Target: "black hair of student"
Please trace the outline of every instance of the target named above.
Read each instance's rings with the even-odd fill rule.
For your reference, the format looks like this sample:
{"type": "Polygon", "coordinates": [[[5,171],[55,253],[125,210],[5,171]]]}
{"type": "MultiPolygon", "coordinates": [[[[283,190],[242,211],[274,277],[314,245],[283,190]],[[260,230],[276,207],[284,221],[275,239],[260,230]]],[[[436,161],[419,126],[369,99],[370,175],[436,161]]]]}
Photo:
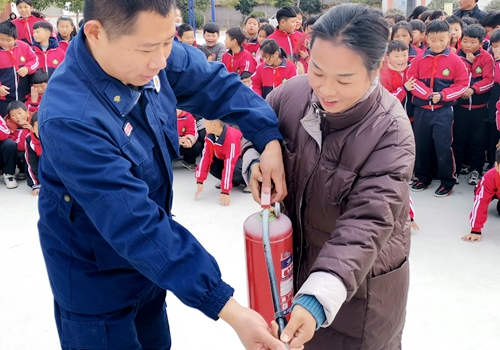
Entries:
{"type": "Polygon", "coordinates": [[[304,27],[305,30],[308,27],[313,26],[318,19],[318,17],[313,16],[309,17],[305,22],[304,27]]]}
{"type": "Polygon", "coordinates": [[[259,34],[261,30],[266,32],[266,37],[267,37],[272,34],[275,30],[274,26],[273,26],[269,24],[264,24],[262,25],[261,25],[258,31],[259,34]]]}
{"type": "Polygon", "coordinates": [[[12,12],[9,14],[9,19],[13,20],[16,19],[17,19],[17,17],[16,13],[12,12]]]}
{"type": "Polygon", "coordinates": [[[397,23],[392,27],[391,38],[392,41],[394,38],[394,36],[399,29],[407,30],[411,38],[413,39],[412,29],[411,25],[407,22],[405,21],[401,21],[397,23]]]}
{"type": "Polygon", "coordinates": [[[495,28],[500,25],[500,11],[496,10],[497,11],[490,11],[486,14],[481,23],[482,26],[485,27],[495,28]]]}
{"type": "Polygon", "coordinates": [[[406,21],[406,19],[403,15],[397,14],[392,14],[388,16],[385,17],[388,19],[393,19],[394,23],[396,24],[403,21],[406,21]]]}
{"type": "Polygon", "coordinates": [[[490,43],[491,44],[500,42],[500,28],[498,28],[494,30],[493,31],[491,34],[489,39],[490,43]]]}
{"type": "Polygon", "coordinates": [[[85,20],[83,17],[82,20],[81,18],[78,24],[78,27],[81,28],[82,28],[83,24],[84,26],[85,20]]]}
{"type": "Polygon", "coordinates": [[[465,27],[462,33],[462,38],[466,36],[470,38],[473,38],[477,39],[481,43],[486,35],[486,30],[481,25],[477,24],[473,24],[465,27]]]}
{"type": "Polygon", "coordinates": [[[201,46],[198,46],[197,48],[204,53],[207,59],[211,56],[211,53],[206,49],[201,46]]]}
{"type": "Polygon", "coordinates": [[[226,32],[226,36],[229,36],[231,40],[236,40],[239,46],[243,46],[242,45],[245,40],[246,36],[242,29],[239,27],[235,27],[228,29],[226,32]]]}
{"type": "Polygon", "coordinates": [[[440,33],[444,32],[448,33],[450,32],[449,23],[443,20],[436,19],[427,23],[426,27],[426,31],[427,35],[431,33],[440,33]]]}
{"type": "Polygon", "coordinates": [[[433,12],[432,13],[428,19],[431,21],[437,19],[439,19],[444,16],[447,16],[447,13],[441,10],[437,10],[433,12]]]}
{"type": "Polygon", "coordinates": [[[282,60],[283,59],[287,57],[285,50],[281,47],[279,45],[274,39],[267,39],[262,42],[262,43],[260,47],[260,50],[264,53],[268,55],[273,55],[277,52],[279,52],[279,56],[282,60]]]}
{"type": "Polygon", "coordinates": [[[478,20],[477,19],[472,17],[466,16],[467,17],[462,17],[461,20],[465,25],[478,24],[479,24],[478,20]]]}
{"type": "Polygon", "coordinates": [[[245,20],[244,24],[246,25],[249,19],[253,19],[257,20],[259,26],[260,24],[260,20],[257,16],[253,15],[249,15],[245,20]]]}
{"type": "MultiPolygon", "coordinates": [[[[21,5],[19,4],[25,3],[31,7],[33,8],[33,2],[30,0],[17,0],[16,2],[16,6],[21,5]]],[[[31,13],[32,16],[39,18],[43,18],[45,17],[42,13],[38,11],[32,10],[31,13]]]]}
{"type": "Polygon", "coordinates": [[[178,28],[177,33],[180,39],[181,38],[182,38],[185,32],[193,31],[194,34],[194,28],[190,25],[186,23],[182,23],[178,28]]]}
{"type": "Polygon", "coordinates": [[[267,18],[261,17],[259,18],[259,22],[262,26],[262,24],[269,24],[269,20],[267,18]]]}
{"type": "Polygon", "coordinates": [[[54,29],[51,23],[50,23],[46,21],[37,21],[33,26],[33,30],[35,30],[41,28],[45,29],[51,33],[52,33],[54,29]]]}
{"type": "Polygon", "coordinates": [[[499,146],[496,150],[496,162],[499,166],[500,164],[500,148],[499,146]]]}
{"type": "Polygon", "coordinates": [[[217,24],[213,22],[208,22],[210,23],[206,23],[203,28],[203,34],[208,33],[212,33],[212,34],[216,33],[218,34],[220,33],[220,29],[218,25],[217,24]]]}
{"type": "Polygon", "coordinates": [[[18,109],[22,109],[27,112],[27,108],[24,102],[22,102],[17,100],[9,103],[7,107],[7,115],[9,115],[11,111],[18,109]]]}
{"type": "Polygon", "coordinates": [[[289,6],[285,6],[278,10],[276,14],[276,18],[278,22],[278,26],[282,19],[287,20],[290,18],[294,18],[296,17],[296,13],[294,9],[293,8],[289,6]]]}
{"type": "Polygon", "coordinates": [[[420,15],[420,20],[421,20],[425,23],[428,18],[432,15],[433,11],[429,10],[425,11],[420,15]]]}
{"type": "Polygon", "coordinates": [[[398,52],[403,51],[409,51],[409,46],[404,42],[400,40],[393,40],[389,42],[387,47],[386,54],[389,54],[396,51],[398,52]]]}
{"type": "Polygon", "coordinates": [[[86,22],[93,20],[99,21],[105,29],[108,39],[113,40],[125,35],[129,35],[133,33],[137,27],[136,24],[138,16],[142,12],[152,12],[165,17],[175,9],[175,0],[129,0],[125,1],[121,0],[85,0],[84,4],[83,15],[86,22]]]}
{"type": "Polygon", "coordinates": [[[38,69],[30,78],[30,83],[33,84],[37,84],[48,83],[48,78],[49,80],[48,74],[41,69],[38,69]]]}
{"type": "Polygon", "coordinates": [[[456,24],[458,23],[460,26],[462,31],[463,31],[465,26],[461,19],[458,17],[454,15],[452,15],[447,17],[446,16],[445,20],[449,25],[456,24]]]}
{"type": "Polygon", "coordinates": [[[11,21],[7,20],[6,21],[0,22],[0,34],[3,34],[13,38],[17,41],[18,35],[17,27],[11,21]]]}
{"type": "Polygon", "coordinates": [[[407,21],[410,22],[411,20],[418,19],[419,16],[423,13],[428,10],[428,7],[421,5],[416,7],[415,7],[412,12],[407,18],[407,21]]]}
{"type": "Polygon", "coordinates": [[[36,122],[38,122],[38,112],[34,112],[31,116],[30,124],[33,128],[36,122]]]}
{"type": "Polygon", "coordinates": [[[299,15],[304,16],[304,14],[302,10],[297,6],[291,6],[291,8],[295,11],[296,15],[301,14],[299,15]]]}
{"type": "Polygon", "coordinates": [[[425,33],[426,29],[425,23],[421,20],[417,19],[414,19],[409,22],[410,26],[411,24],[412,30],[417,30],[421,32],[421,33],[425,33]]]}
{"type": "Polygon", "coordinates": [[[56,26],[58,26],[59,25],[61,21],[68,21],[70,22],[72,27],[73,27],[73,30],[70,35],[73,37],[77,35],[77,31],[72,18],[68,16],[64,15],[62,16],[60,16],[57,20],[56,26]]]}
{"type": "Polygon", "coordinates": [[[368,71],[370,73],[378,69],[386,51],[389,34],[389,28],[386,21],[382,15],[381,11],[363,4],[349,3],[343,3],[332,8],[327,12],[321,16],[315,24],[311,35],[310,48],[312,48],[316,39],[321,39],[329,42],[335,45],[343,45],[361,56],[368,71]]]}
{"type": "Polygon", "coordinates": [[[250,72],[246,71],[245,71],[240,75],[240,79],[242,80],[250,78],[253,75],[250,72]]]}

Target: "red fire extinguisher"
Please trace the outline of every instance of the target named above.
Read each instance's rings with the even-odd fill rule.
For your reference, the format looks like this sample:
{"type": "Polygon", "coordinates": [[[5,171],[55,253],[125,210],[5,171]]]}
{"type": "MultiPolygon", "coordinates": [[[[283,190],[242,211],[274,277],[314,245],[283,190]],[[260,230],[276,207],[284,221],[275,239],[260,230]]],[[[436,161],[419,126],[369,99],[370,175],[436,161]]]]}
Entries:
{"type": "Polygon", "coordinates": [[[279,203],[276,204],[274,212],[270,214],[270,194],[261,194],[262,201],[261,205],[263,210],[248,217],[244,224],[244,229],[246,252],[247,272],[250,308],[261,314],[268,323],[275,319],[280,327],[280,331],[284,328],[285,316],[288,320],[294,294],[293,285],[293,250],[292,227],[290,219],[286,215],[279,213],[279,203]],[[279,318],[283,318],[281,323],[279,318]]]}

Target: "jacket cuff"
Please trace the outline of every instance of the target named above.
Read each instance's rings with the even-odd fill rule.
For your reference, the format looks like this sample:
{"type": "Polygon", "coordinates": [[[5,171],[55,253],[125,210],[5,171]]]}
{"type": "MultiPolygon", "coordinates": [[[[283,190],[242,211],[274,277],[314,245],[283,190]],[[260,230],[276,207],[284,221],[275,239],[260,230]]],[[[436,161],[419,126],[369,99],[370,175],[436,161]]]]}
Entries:
{"type": "Polygon", "coordinates": [[[472,85],[470,88],[474,91],[474,94],[477,94],[476,87],[475,89],[472,85]]]}
{"type": "Polygon", "coordinates": [[[326,316],[324,310],[322,306],[319,302],[316,297],[309,295],[304,295],[299,298],[292,304],[292,310],[295,305],[299,305],[303,307],[308,311],[309,311],[316,321],[316,330],[318,330],[322,324],[326,321],[326,316]]]}
{"type": "Polygon", "coordinates": [[[197,184],[199,184],[203,185],[205,183],[202,181],[197,181],[197,184]]]}
{"type": "Polygon", "coordinates": [[[474,227],[471,231],[471,234],[476,234],[481,235],[482,233],[481,234],[481,229],[474,229],[474,227]]]}
{"type": "Polygon", "coordinates": [[[295,300],[297,300],[304,295],[310,295],[315,297],[322,306],[327,320],[320,326],[323,327],[328,327],[333,321],[341,307],[347,298],[347,290],[343,282],[336,276],[326,272],[313,272],[307,279],[297,293],[295,300]]]}
{"type": "Polygon", "coordinates": [[[39,189],[41,188],[41,185],[34,185],[30,188],[32,188],[32,190],[39,189]]]}
{"type": "Polygon", "coordinates": [[[198,309],[208,317],[214,320],[219,319],[218,315],[226,304],[230,298],[234,293],[234,289],[223,281],[221,279],[219,283],[210,290],[198,309]]]}
{"type": "Polygon", "coordinates": [[[224,194],[229,195],[229,190],[221,190],[221,194],[224,194]]]}
{"type": "Polygon", "coordinates": [[[259,153],[263,152],[267,144],[272,141],[277,140],[281,141],[282,137],[278,130],[277,126],[273,126],[266,129],[261,130],[255,135],[254,140],[252,140],[254,147],[259,153]]]}

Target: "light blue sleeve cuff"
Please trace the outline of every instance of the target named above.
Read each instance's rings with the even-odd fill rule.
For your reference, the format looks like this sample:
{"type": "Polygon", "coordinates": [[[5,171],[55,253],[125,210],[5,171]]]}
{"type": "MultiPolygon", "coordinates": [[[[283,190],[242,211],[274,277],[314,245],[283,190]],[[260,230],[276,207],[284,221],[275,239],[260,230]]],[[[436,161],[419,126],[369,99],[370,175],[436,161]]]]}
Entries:
{"type": "Polygon", "coordinates": [[[326,315],[323,308],[322,304],[318,301],[316,297],[311,295],[302,295],[292,304],[292,310],[295,305],[299,305],[303,307],[307,310],[312,314],[316,321],[316,331],[323,325],[326,320],[326,315]]]}

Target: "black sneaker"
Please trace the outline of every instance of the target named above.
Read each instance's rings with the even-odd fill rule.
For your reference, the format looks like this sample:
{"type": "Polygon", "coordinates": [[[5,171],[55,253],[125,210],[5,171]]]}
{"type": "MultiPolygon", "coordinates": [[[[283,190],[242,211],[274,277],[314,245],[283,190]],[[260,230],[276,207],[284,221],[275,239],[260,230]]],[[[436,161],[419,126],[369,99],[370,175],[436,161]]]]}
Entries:
{"type": "Polygon", "coordinates": [[[190,164],[186,162],[183,160],[182,159],[181,164],[182,166],[189,170],[193,172],[196,170],[197,166],[196,164],[190,164]]]}
{"type": "Polygon", "coordinates": [[[434,196],[440,198],[448,196],[451,193],[452,189],[453,188],[446,188],[442,186],[441,186],[435,191],[434,196]]]}
{"type": "Polygon", "coordinates": [[[462,165],[462,167],[460,171],[460,174],[463,175],[468,175],[470,171],[470,169],[468,165],[462,165]]]}
{"type": "Polygon", "coordinates": [[[428,184],[424,184],[424,183],[419,181],[411,187],[411,190],[415,192],[419,192],[423,191],[431,186],[428,184]]]}
{"type": "Polygon", "coordinates": [[[24,173],[18,173],[16,177],[18,181],[19,180],[26,180],[27,178],[26,174],[24,173]]]}

